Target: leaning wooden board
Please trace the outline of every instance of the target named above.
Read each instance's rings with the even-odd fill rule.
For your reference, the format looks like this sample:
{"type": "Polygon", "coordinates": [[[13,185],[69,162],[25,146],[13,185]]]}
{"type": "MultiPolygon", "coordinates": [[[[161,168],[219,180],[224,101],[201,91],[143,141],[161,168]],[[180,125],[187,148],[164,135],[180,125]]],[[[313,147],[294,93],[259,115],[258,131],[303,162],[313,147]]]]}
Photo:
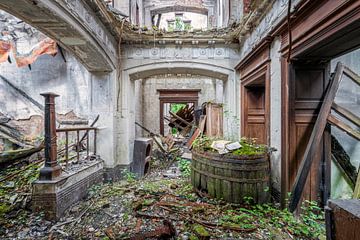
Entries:
{"type": "Polygon", "coordinates": [[[223,108],[222,104],[212,103],[207,103],[206,106],[206,117],[207,115],[206,122],[206,130],[205,134],[210,137],[222,137],[223,135],[223,108]]]}

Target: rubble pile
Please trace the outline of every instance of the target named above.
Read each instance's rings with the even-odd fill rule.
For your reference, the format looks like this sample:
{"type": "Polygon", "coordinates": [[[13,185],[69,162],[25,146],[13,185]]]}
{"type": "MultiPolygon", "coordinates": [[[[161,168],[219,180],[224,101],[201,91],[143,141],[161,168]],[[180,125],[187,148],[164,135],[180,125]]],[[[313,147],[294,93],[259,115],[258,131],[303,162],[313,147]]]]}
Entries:
{"type": "MultiPolygon", "coordinates": [[[[87,198],[67,211],[66,215],[57,222],[51,222],[44,220],[42,216],[32,214],[30,210],[23,209],[3,215],[0,227],[0,236],[4,237],[24,239],[81,239],[199,239],[268,239],[275,237],[279,239],[290,239],[298,236],[291,229],[289,224],[285,220],[285,215],[290,218],[291,213],[281,211],[270,205],[252,206],[250,199],[248,204],[242,206],[228,203],[208,198],[206,193],[194,193],[187,174],[182,174],[175,178],[166,178],[156,170],[143,179],[137,180],[130,174],[125,173],[126,179],[115,183],[107,183],[94,186],[90,189],[87,198]]],[[[177,162],[173,167],[179,167],[177,162]]],[[[186,172],[182,168],[182,173],[186,172]]]]}

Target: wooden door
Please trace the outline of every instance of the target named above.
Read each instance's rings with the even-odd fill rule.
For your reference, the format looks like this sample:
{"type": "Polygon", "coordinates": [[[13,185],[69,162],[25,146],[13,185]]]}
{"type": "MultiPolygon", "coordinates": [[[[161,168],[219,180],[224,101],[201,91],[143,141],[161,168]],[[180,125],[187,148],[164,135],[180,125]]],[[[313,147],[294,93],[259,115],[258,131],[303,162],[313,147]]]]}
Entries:
{"type": "Polygon", "coordinates": [[[248,86],[244,88],[244,124],[243,122],[244,135],[245,137],[256,138],[256,143],[267,144],[266,116],[266,94],[264,86],[248,86]]]}
{"type": "MultiPolygon", "coordinates": [[[[321,106],[325,91],[329,81],[329,77],[327,65],[298,65],[293,65],[291,76],[289,93],[290,99],[290,135],[289,148],[290,152],[289,171],[289,188],[293,185],[297,172],[315,123],[319,111],[321,106]]],[[[304,188],[303,199],[307,199],[316,201],[321,198],[321,191],[320,186],[323,168],[321,163],[323,162],[324,150],[323,141],[314,160],[304,188]]]]}

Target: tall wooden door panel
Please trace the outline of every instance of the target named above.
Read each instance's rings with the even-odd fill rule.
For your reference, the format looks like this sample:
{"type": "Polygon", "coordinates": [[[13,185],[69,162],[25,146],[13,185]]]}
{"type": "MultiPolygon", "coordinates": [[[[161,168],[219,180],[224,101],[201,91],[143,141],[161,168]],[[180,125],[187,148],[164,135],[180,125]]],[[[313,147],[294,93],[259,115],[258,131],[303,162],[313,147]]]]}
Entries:
{"type": "MultiPolygon", "coordinates": [[[[290,91],[290,105],[291,109],[290,120],[290,151],[289,174],[290,189],[293,184],[301,161],[316,120],[318,112],[319,112],[329,78],[327,71],[327,66],[323,66],[316,68],[312,66],[294,66],[292,74],[292,79],[290,91]]],[[[323,147],[323,143],[314,160],[304,189],[303,198],[313,200],[318,200],[322,169],[323,147]]]]}
{"type": "Polygon", "coordinates": [[[245,120],[244,129],[244,136],[252,138],[256,138],[258,143],[266,144],[267,142],[266,126],[265,115],[265,87],[259,86],[254,86],[250,87],[245,87],[245,109],[244,116],[245,120]]]}

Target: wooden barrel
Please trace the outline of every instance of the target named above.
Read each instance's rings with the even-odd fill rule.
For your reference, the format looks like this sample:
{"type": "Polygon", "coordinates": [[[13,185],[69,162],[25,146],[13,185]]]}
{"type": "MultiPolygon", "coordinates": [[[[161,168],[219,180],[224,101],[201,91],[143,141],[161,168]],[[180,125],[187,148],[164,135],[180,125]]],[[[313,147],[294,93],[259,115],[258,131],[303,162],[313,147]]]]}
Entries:
{"type": "Polygon", "coordinates": [[[222,155],[215,152],[200,152],[193,149],[192,158],[191,183],[197,189],[208,193],[212,197],[234,203],[243,203],[245,197],[251,197],[255,203],[264,203],[269,201],[270,192],[269,191],[269,179],[270,173],[269,166],[269,162],[266,154],[262,155],[248,156],[222,155]]]}

